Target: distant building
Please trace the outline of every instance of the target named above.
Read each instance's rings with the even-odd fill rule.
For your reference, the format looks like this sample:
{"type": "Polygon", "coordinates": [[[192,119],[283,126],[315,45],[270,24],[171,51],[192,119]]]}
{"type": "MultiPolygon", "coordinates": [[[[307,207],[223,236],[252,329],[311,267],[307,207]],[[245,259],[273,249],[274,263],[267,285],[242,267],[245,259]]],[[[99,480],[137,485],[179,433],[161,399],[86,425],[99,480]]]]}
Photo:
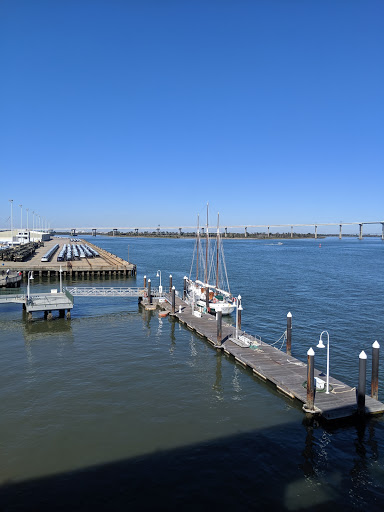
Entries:
{"type": "Polygon", "coordinates": [[[8,231],[0,231],[0,245],[22,245],[31,242],[47,241],[51,239],[50,233],[40,231],[26,230],[13,230],[12,233],[9,229],[8,231]]]}

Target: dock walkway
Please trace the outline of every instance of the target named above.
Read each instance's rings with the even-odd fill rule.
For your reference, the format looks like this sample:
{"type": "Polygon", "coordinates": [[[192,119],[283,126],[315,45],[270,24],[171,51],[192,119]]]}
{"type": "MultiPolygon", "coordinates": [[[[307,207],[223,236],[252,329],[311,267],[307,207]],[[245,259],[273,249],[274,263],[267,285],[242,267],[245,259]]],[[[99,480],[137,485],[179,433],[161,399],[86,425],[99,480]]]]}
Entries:
{"type": "MultiPolygon", "coordinates": [[[[193,316],[191,306],[176,296],[176,311],[173,315],[182,323],[208,340],[212,345],[226,354],[234,357],[237,363],[252,370],[253,374],[265,382],[269,382],[275,385],[276,389],[292,399],[297,399],[304,405],[306,401],[307,364],[256,338],[239,329],[240,341],[235,340],[235,330],[233,326],[222,323],[222,344],[217,343],[217,326],[215,317],[209,314],[204,314],[200,317],[193,316]],[[248,344],[247,340],[251,346],[239,346],[248,344]]],[[[328,420],[342,419],[354,416],[357,410],[356,397],[356,389],[330,376],[329,380],[331,393],[327,394],[323,391],[316,390],[315,405],[317,414],[328,420]]],[[[365,414],[379,414],[384,413],[384,404],[366,395],[365,404],[365,414]]],[[[171,294],[165,294],[167,301],[159,304],[164,309],[171,311],[171,294]]],[[[315,369],[315,377],[325,378],[320,371],[315,369]]]]}

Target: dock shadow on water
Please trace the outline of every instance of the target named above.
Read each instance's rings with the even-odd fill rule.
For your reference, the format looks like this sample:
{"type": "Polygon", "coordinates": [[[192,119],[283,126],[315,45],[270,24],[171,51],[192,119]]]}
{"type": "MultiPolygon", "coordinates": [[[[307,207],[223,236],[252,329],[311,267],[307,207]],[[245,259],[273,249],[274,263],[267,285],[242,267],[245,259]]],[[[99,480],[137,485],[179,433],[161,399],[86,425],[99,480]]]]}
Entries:
{"type": "Polygon", "coordinates": [[[197,510],[275,510],[323,510],[328,504],[336,505],[339,510],[381,510],[383,487],[373,483],[375,473],[384,470],[378,466],[378,439],[383,437],[383,425],[372,418],[359,426],[324,429],[312,422],[282,424],[277,427],[247,432],[206,442],[118,461],[22,482],[3,484],[0,490],[0,510],[78,511],[99,510],[197,510]],[[276,472],[276,461],[284,458],[284,466],[276,472]],[[351,436],[355,442],[348,442],[351,436]]]}

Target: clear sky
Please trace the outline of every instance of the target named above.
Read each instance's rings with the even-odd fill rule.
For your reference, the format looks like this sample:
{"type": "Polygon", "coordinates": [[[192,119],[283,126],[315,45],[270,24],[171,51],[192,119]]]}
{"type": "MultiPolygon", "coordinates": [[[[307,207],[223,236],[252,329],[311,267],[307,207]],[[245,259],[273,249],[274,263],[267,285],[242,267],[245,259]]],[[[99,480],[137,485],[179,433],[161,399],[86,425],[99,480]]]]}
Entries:
{"type": "Polygon", "coordinates": [[[35,0],[0,0],[0,228],[9,227],[10,205],[7,199],[14,199],[14,218],[20,219],[20,204],[50,219],[51,227],[192,225],[209,200],[212,214],[219,211],[224,224],[260,224],[312,222],[365,221],[384,219],[384,165],[383,146],[384,122],[384,2],[380,0],[35,0]]]}

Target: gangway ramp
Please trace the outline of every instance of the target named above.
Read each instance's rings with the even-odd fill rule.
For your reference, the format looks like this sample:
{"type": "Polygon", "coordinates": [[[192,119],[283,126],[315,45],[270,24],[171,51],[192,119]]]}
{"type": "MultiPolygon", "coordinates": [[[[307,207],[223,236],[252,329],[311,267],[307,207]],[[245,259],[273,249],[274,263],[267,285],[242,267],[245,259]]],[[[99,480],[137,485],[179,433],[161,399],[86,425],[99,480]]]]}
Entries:
{"type": "MultiPolygon", "coordinates": [[[[136,297],[138,298],[146,296],[147,292],[147,288],[141,287],[66,287],[66,289],[72,296],[77,297],[136,297]]],[[[152,296],[158,296],[159,293],[157,288],[152,288],[151,293],[152,296]]]]}

